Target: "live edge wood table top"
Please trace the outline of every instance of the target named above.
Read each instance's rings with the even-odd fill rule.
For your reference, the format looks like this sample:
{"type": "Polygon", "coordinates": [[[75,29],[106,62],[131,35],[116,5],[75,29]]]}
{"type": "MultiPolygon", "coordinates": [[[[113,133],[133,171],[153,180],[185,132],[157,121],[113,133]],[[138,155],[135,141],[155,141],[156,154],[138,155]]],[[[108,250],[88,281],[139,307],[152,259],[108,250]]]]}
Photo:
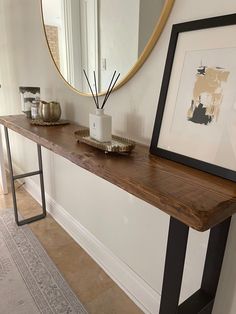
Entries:
{"type": "Polygon", "coordinates": [[[107,154],[99,150],[82,143],[77,143],[74,134],[79,126],[73,122],[68,125],[48,127],[31,125],[29,120],[24,115],[15,115],[13,116],[0,116],[0,123],[10,129],[65,158],[79,166],[114,184],[124,190],[153,205],[169,215],[179,220],[185,224],[199,231],[204,231],[211,228],[231,216],[236,210],[236,185],[235,183],[171,161],[154,156],[149,154],[149,148],[143,145],[137,144],[133,152],[129,155],[107,154]]]}

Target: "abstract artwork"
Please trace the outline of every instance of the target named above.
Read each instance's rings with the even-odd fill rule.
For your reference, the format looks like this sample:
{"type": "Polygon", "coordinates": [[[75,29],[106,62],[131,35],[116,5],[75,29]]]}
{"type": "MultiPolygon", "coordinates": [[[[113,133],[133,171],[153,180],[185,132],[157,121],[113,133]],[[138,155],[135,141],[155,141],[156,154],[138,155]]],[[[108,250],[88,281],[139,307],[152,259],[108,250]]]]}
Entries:
{"type": "Polygon", "coordinates": [[[217,122],[220,112],[220,108],[223,98],[223,89],[224,85],[227,81],[230,72],[223,68],[219,66],[214,67],[210,67],[201,64],[196,70],[195,81],[191,103],[190,107],[187,112],[187,119],[192,122],[207,125],[213,122],[217,122]]]}
{"type": "Polygon", "coordinates": [[[236,69],[236,14],[222,16],[173,25],[164,73],[150,148],[150,153],[193,167],[231,180],[236,181],[236,143],[235,139],[236,133],[236,69]]]}

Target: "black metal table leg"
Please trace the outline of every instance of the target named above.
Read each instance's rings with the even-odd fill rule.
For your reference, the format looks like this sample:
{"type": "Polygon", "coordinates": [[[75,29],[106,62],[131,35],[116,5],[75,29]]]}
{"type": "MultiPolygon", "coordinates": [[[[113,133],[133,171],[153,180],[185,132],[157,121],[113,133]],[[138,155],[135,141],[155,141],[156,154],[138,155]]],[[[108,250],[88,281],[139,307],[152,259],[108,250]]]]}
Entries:
{"type": "Polygon", "coordinates": [[[160,309],[159,314],[211,314],[213,309],[214,301],[218,284],[227,241],[228,233],[230,225],[231,217],[211,229],[209,238],[207,251],[201,285],[200,289],[187,299],[182,304],[178,305],[183,273],[188,236],[189,227],[172,218],[170,220],[169,233],[167,247],[165,267],[164,274],[160,309]]]}
{"type": "MultiPolygon", "coordinates": [[[[225,250],[226,245],[231,221],[231,217],[221,223],[211,229],[209,238],[207,251],[202,280],[201,286],[201,290],[202,290],[208,294],[213,298],[215,298],[217,288],[221,271],[225,250]]],[[[213,308],[213,303],[212,306],[213,308]]]]}
{"type": "Polygon", "coordinates": [[[169,232],[167,246],[166,258],[162,290],[162,294],[159,314],[173,314],[177,313],[178,307],[179,298],[181,287],[184,265],[187,243],[188,239],[189,227],[177,220],[171,217],[170,219],[169,232]]]}
{"type": "Polygon", "coordinates": [[[13,201],[15,220],[17,225],[19,226],[33,222],[43,218],[46,216],[46,209],[45,194],[43,176],[42,157],[41,150],[41,146],[37,144],[38,158],[39,170],[37,171],[27,173],[14,176],[12,161],[11,154],[10,143],[9,139],[8,128],[4,126],[5,134],[6,144],[8,160],[11,188],[13,201]],[[15,186],[14,181],[18,179],[26,177],[32,176],[35,175],[40,175],[41,196],[42,198],[42,210],[43,210],[42,214],[37,215],[26,219],[20,220],[19,220],[17,204],[15,186]]]}
{"type": "Polygon", "coordinates": [[[38,143],[37,145],[38,159],[39,170],[40,182],[41,192],[42,206],[44,218],[46,215],[46,206],[45,195],[44,180],[43,173],[42,156],[41,147],[38,143]]]}

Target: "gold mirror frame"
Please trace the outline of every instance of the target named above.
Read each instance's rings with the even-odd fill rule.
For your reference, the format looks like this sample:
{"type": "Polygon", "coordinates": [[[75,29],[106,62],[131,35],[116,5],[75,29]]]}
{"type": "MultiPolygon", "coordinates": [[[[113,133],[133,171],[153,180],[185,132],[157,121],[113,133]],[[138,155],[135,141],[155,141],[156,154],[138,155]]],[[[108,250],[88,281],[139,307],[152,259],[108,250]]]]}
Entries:
{"type": "MultiPolygon", "coordinates": [[[[137,61],[130,70],[127,74],[117,85],[114,89],[113,91],[118,89],[131,79],[144,63],[150,54],[154,47],[161,34],[164,27],[168,18],[172,8],[175,0],[166,0],[160,16],[154,30],[147,43],[142,53],[137,61]]],[[[64,81],[67,85],[68,86],[77,93],[82,96],[92,97],[92,95],[87,93],[84,93],[80,91],[74,87],[65,79],[60,70],[56,64],[51,52],[51,51],[47,37],[46,32],[43,14],[43,9],[42,0],[38,0],[40,1],[41,14],[41,18],[45,37],[50,55],[57,70],[64,81]]],[[[99,93],[98,96],[100,96],[105,95],[106,91],[99,93]]]]}

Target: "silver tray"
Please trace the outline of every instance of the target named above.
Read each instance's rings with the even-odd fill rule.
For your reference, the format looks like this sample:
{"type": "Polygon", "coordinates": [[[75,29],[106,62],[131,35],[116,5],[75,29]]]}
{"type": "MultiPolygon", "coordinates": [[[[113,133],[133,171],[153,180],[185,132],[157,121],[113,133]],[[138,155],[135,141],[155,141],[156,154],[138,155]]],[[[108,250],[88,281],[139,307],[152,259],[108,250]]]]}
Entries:
{"type": "Polygon", "coordinates": [[[112,136],[112,141],[110,142],[100,142],[96,140],[91,138],[89,135],[89,129],[87,128],[82,128],[80,129],[79,129],[74,133],[77,140],[79,142],[85,143],[89,145],[104,151],[106,153],[112,152],[121,153],[127,153],[131,152],[134,148],[135,146],[135,142],[129,139],[113,135],[112,136]]]}

